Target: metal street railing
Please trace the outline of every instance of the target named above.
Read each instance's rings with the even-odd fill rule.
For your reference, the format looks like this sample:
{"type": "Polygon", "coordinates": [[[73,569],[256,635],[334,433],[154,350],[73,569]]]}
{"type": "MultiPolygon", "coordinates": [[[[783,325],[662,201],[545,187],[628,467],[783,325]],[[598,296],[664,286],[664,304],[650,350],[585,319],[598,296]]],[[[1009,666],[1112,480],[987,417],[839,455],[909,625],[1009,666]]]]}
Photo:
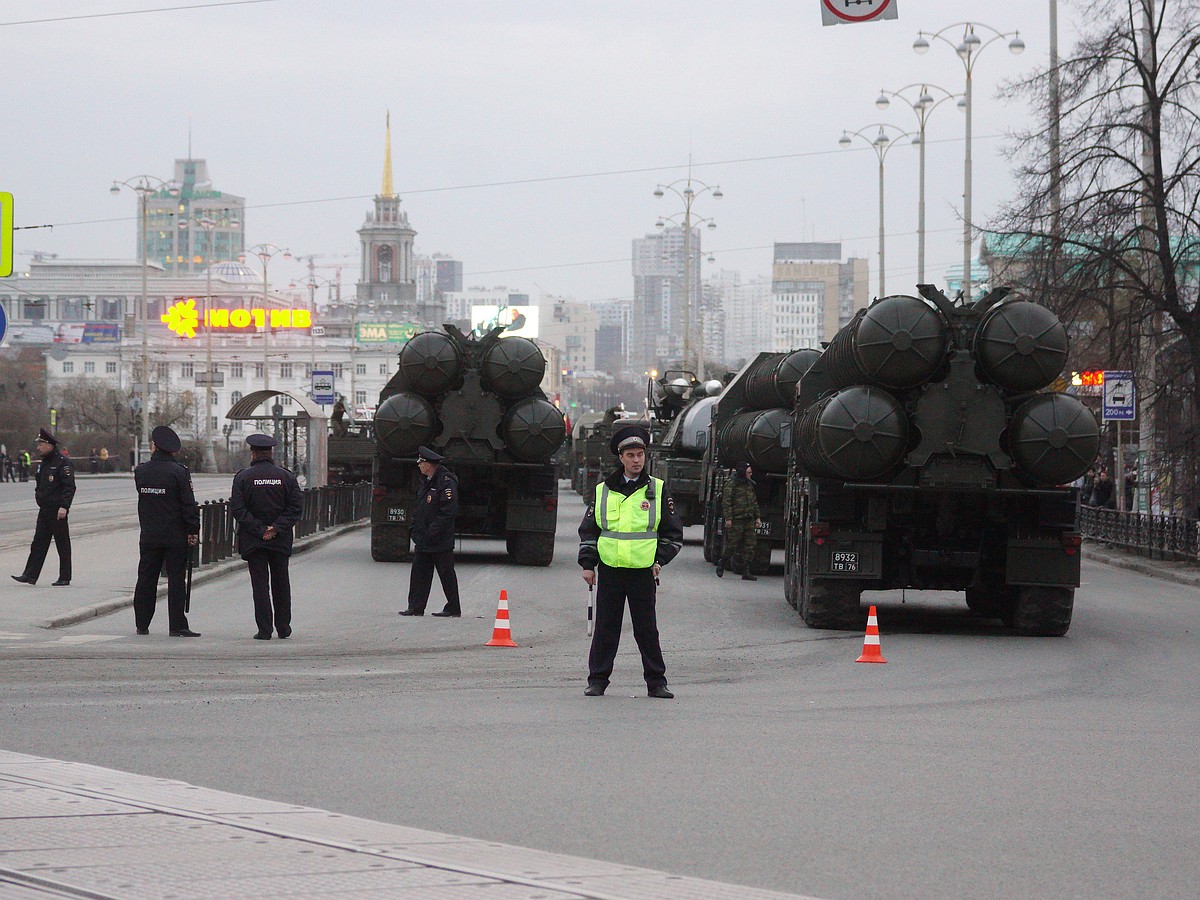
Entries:
{"type": "Polygon", "coordinates": [[[1084,506],[1081,510],[1081,531],[1084,537],[1129,550],[1154,559],[1200,561],[1200,519],[1132,512],[1120,512],[1107,508],[1084,506]]]}
{"type": "MultiPolygon", "coordinates": [[[[294,535],[297,539],[369,517],[372,487],[370,483],[351,485],[331,485],[303,490],[303,512],[294,529],[294,535]]],[[[237,525],[232,516],[229,500],[204,501],[200,506],[201,528],[198,549],[198,565],[204,565],[233,557],[235,550],[237,525]]]]}

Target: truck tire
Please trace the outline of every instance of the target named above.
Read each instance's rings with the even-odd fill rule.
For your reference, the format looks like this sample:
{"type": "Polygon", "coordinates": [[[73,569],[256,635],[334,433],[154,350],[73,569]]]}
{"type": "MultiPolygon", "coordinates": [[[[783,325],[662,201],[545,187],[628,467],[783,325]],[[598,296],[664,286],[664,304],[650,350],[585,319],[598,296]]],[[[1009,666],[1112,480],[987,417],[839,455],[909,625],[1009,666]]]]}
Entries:
{"type": "Polygon", "coordinates": [[[704,560],[709,563],[715,564],[717,562],[715,549],[716,545],[716,522],[711,510],[706,510],[704,521],[704,537],[703,550],[704,560]]]}
{"type": "Polygon", "coordinates": [[[554,534],[538,532],[513,532],[506,535],[506,549],[516,565],[545,567],[552,564],[554,552],[554,534]]]}
{"type": "Polygon", "coordinates": [[[968,608],[978,616],[986,618],[998,618],[1010,624],[1016,602],[1016,589],[1001,584],[986,583],[980,587],[966,588],[965,597],[968,608]]]}
{"type": "Polygon", "coordinates": [[[381,562],[409,562],[412,558],[412,552],[410,546],[409,527],[400,525],[376,525],[371,528],[371,553],[373,560],[381,562]]]}
{"type": "Polygon", "coordinates": [[[812,628],[821,629],[858,631],[864,627],[865,620],[861,608],[862,586],[855,582],[840,580],[824,580],[807,577],[802,599],[801,615],[807,625],[812,628]]]}
{"type": "Polygon", "coordinates": [[[1069,630],[1073,609],[1074,589],[1065,587],[1025,586],[1018,588],[1015,608],[1010,626],[1021,635],[1032,636],[1062,636],[1069,630]]]}

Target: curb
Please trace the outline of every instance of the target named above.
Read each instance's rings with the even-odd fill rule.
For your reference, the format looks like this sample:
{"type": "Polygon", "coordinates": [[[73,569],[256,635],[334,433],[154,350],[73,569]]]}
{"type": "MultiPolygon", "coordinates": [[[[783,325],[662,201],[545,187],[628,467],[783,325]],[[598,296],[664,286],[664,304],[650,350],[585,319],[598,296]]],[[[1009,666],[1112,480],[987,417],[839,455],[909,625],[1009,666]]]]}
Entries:
{"type": "Polygon", "coordinates": [[[1145,558],[1133,557],[1113,548],[1109,553],[1096,548],[1085,545],[1083,549],[1083,558],[1110,566],[1189,586],[1200,587],[1200,573],[1178,571],[1155,564],[1156,561],[1145,558]]]}
{"type": "MultiPolygon", "coordinates": [[[[62,628],[132,607],[134,598],[129,594],[77,608],[35,623],[37,627],[48,629],[62,628]]],[[[301,554],[321,546],[338,537],[370,525],[369,519],[337,527],[303,539],[294,545],[292,556],[301,554]]],[[[209,566],[202,570],[193,570],[193,586],[213,581],[243,566],[245,561],[235,557],[209,566]]]]}

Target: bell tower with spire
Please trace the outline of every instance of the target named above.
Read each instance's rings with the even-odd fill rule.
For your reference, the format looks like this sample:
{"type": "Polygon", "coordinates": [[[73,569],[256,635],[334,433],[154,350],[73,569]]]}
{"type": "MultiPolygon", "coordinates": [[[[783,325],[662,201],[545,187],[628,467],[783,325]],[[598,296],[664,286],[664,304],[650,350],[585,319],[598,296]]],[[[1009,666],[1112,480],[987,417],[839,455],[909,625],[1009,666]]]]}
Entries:
{"type": "Polygon", "coordinates": [[[417,317],[416,300],[416,284],[413,271],[413,243],[416,233],[409,224],[407,213],[401,209],[401,202],[393,187],[389,112],[387,116],[385,134],[385,153],[381,191],[374,199],[374,208],[358,231],[361,251],[361,275],[356,287],[356,296],[359,303],[370,303],[383,310],[393,310],[393,320],[417,317]]]}

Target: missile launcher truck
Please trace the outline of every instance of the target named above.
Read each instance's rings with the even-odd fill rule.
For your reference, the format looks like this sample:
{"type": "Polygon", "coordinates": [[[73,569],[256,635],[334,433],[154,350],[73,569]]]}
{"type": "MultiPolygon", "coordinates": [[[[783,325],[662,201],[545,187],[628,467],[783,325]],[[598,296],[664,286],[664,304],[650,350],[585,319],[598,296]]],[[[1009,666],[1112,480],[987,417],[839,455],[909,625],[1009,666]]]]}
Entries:
{"type": "Polygon", "coordinates": [[[744,366],[727,385],[713,406],[701,471],[704,518],[704,558],[715,563],[721,555],[724,527],[720,506],[721,493],[733,466],[741,460],[751,463],[761,514],[756,557],[751,570],[761,574],[768,570],[772,550],[784,548],[784,501],[786,493],[789,452],[788,425],[799,379],[820,354],[817,350],[804,349],[788,352],[762,352],[744,366]]]}
{"type": "Polygon", "coordinates": [[[701,383],[691,372],[669,371],[658,379],[648,381],[647,406],[653,415],[652,443],[648,451],[649,473],[664,480],[668,494],[673,498],[676,511],[684,526],[704,524],[703,471],[703,458],[714,408],[722,388],[719,379],[701,383]]]}
{"type": "Polygon", "coordinates": [[[455,534],[460,537],[505,539],[509,556],[519,565],[548,566],[552,562],[558,503],[558,484],[553,457],[565,437],[565,419],[540,389],[546,362],[535,342],[521,337],[499,338],[503,328],[495,328],[480,338],[465,335],[448,323],[443,332],[429,331],[414,336],[399,353],[398,371],[382,390],[374,422],[376,449],[373,467],[372,556],[377,561],[404,561],[411,558],[409,525],[420,479],[416,454],[422,444],[442,454],[458,478],[460,496],[455,534]]]}
{"type": "Polygon", "coordinates": [[[963,591],[968,608],[1028,635],[1062,635],[1068,630],[1080,574],[1079,491],[1068,486],[1093,463],[1100,443],[1095,415],[1072,395],[1046,391],[1068,361],[1068,334],[1056,315],[1045,306],[1025,300],[1006,300],[1007,289],[998,289],[971,303],[953,303],[932,285],[918,285],[921,297],[893,296],[878,299],[840,330],[802,379],[792,422],[792,448],[787,488],[785,596],[813,628],[862,629],[861,593],[865,590],[920,589],[963,591]]]}

